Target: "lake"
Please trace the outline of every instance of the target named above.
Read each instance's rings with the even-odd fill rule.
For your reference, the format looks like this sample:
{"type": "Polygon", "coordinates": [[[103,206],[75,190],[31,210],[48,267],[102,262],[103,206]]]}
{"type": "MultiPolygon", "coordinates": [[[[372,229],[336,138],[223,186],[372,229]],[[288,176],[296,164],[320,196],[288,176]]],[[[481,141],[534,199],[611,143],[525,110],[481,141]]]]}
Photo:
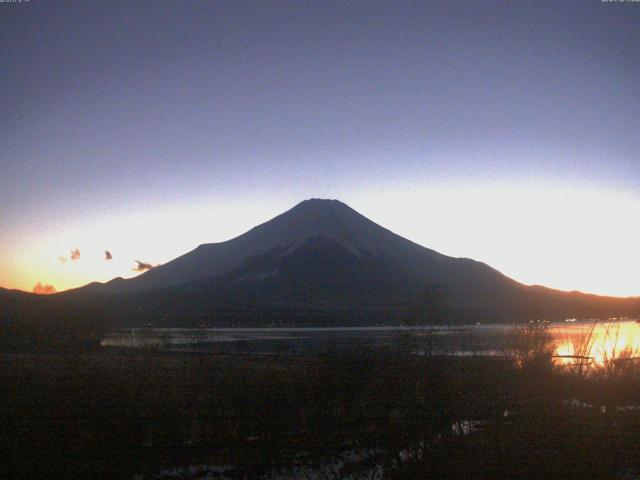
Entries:
{"type": "Polygon", "coordinates": [[[513,326],[509,324],[451,326],[403,327],[285,328],[206,328],[192,329],[170,328],[146,328],[124,329],[107,334],[101,342],[101,346],[153,349],[170,351],[225,353],[278,353],[301,354],[314,353],[328,349],[347,349],[371,347],[381,347],[410,351],[416,354],[481,355],[512,355],[516,329],[543,330],[548,334],[557,363],[570,363],[580,357],[591,362],[602,363],[609,359],[620,357],[632,358],[640,356],[640,323],[626,319],[606,322],[578,321],[513,326]]]}

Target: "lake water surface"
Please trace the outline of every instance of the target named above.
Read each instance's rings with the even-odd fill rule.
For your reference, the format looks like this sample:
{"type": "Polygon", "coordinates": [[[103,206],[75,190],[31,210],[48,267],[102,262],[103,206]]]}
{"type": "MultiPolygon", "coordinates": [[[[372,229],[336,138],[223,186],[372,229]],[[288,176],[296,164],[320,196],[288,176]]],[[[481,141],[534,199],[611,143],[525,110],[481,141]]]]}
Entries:
{"type": "MultiPolygon", "coordinates": [[[[231,353],[285,353],[298,354],[313,353],[326,349],[342,349],[372,347],[385,347],[423,354],[478,355],[501,355],[513,353],[516,331],[526,330],[528,326],[515,326],[508,324],[483,325],[410,327],[279,328],[202,328],[198,329],[152,328],[123,329],[106,335],[101,344],[106,346],[153,349],[175,351],[231,353]]],[[[598,322],[588,321],[563,322],[534,325],[533,330],[545,329],[558,362],[563,363],[571,362],[580,357],[591,362],[600,363],[612,358],[623,357],[629,358],[640,357],[640,323],[627,319],[619,321],[598,322]]]]}

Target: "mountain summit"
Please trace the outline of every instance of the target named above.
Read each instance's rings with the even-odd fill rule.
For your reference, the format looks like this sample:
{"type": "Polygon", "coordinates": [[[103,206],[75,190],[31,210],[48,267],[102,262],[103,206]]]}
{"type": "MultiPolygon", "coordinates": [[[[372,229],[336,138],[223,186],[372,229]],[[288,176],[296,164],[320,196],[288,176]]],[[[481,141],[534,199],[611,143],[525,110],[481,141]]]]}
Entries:
{"type": "MultiPolygon", "coordinates": [[[[421,274],[434,280],[451,281],[463,263],[481,265],[470,260],[447,257],[416,244],[376,224],[345,204],[337,200],[312,199],[301,202],[286,212],[229,241],[201,245],[192,251],[135,278],[104,286],[111,292],[137,291],[165,287],[214,278],[242,266],[245,262],[270,252],[277,252],[277,258],[284,258],[292,255],[303,246],[308,247],[310,243],[325,242],[324,249],[330,244],[335,249],[340,249],[357,258],[367,258],[379,261],[396,261],[410,266],[414,262],[418,263],[412,267],[427,263],[426,268],[421,274]]],[[[495,277],[500,276],[497,271],[484,266],[495,277]]]]}
{"type": "Polygon", "coordinates": [[[487,265],[470,259],[449,257],[414,243],[378,225],[340,201],[334,200],[310,199],[233,239],[218,243],[204,244],[169,262],[132,279],[116,279],[105,284],[92,284],[65,294],[72,296],[80,294],[99,295],[110,305],[119,303],[117,317],[155,324],[160,320],[173,326],[203,322],[209,324],[253,325],[276,324],[347,324],[460,322],[471,321],[508,321],[627,314],[638,309],[638,301],[563,292],[520,284],[487,265]]]}

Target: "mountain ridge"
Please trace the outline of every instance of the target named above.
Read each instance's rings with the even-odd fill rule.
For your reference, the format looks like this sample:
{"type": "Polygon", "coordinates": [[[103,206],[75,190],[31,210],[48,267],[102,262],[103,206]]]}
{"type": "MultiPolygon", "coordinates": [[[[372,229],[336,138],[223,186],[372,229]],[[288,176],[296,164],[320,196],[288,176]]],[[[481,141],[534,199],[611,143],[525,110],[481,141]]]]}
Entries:
{"type": "Polygon", "coordinates": [[[181,326],[214,325],[218,326],[427,324],[432,323],[503,322],[543,319],[589,318],[640,314],[640,297],[620,298],[556,290],[540,286],[528,286],[508,277],[485,263],[463,257],[450,257],[406,239],[368,219],[339,200],[309,199],[232,239],[223,242],[203,244],[173,260],[131,279],[115,278],[104,284],[93,282],[80,288],[52,295],[51,302],[98,302],[114,324],[134,325],[181,326]]]}
{"type": "Polygon", "coordinates": [[[371,221],[347,205],[337,200],[310,199],[301,202],[289,210],[263,223],[232,239],[215,243],[205,243],[167,263],[109,288],[111,281],[104,284],[110,292],[115,293],[165,287],[213,277],[225,273],[241,265],[244,260],[277,247],[287,246],[288,250],[281,252],[285,255],[310,238],[328,238],[336,240],[357,255],[367,251],[377,256],[397,250],[398,244],[403,244],[403,249],[412,249],[428,253],[437,264],[445,259],[453,259],[428,248],[406,239],[371,221]]]}

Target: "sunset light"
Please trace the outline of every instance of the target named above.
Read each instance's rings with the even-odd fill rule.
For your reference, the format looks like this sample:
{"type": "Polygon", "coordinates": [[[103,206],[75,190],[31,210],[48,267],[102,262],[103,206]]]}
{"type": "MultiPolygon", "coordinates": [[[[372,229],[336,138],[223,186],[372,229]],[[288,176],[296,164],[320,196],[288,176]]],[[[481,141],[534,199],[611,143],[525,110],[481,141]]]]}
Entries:
{"type": "Polygon", "coordinates": [[[434,480],[473,479],[640,480],[640,0],[0,0],[0,479],[273,480],[434,480]]]}
{"type": "Polygon", "coordinates": [[[564,366],[586,361],[596,367],[602,367],[617,361],[627,361],[640,359],[640,324],[631,322],[623,323],[607,323],[595,324],[591,322],[585,322],[580,325],[574,326],[569,330],[560,326],[551,329],[553,338],[556,343],[554,354],[559,358],[555,360],[564,366]]]}
{"type": "MultiPolygon", "coordinates": [[[[564,290],[576,290],[605,295],[632,296],[637,294],[637,273],[640,269],[637,246],[640,242],[640,224],[632,219],[640,218],[640,197],[633,191],[610,191],[584,187],[564,187],[552,182],[547,184],[523,183],[517,186],[504,182],[481,185],[423,182],[407,178],[404,182],[409,188],[391,185],[379,193],[345,192],[343,197],[374,221],[411,240],[451,256],[479,259],[523,283],[543,285],[564,290]]],[[[137,275],[135,260],[157,264],[162,264],[204,243],[226,241],[275,216],[287,206],[288,194],[282,198],[275,195],[264,201],[223,203],[212,198],[204,204],[181,202],[171,208],[155,210],[147,205],[137,214],[125,210],[119,215],[90,215],[80,221],[72,220],[50,232],[29,230],[13,232],[12,240],[1,252],[3,269],[2,286],[30,291],[38,281],[54,285],[58,291],[81,286],[90,282],[137,275]],[[65,261],[74,247],[81,251],[80,259],[65,261]],[[112,252],[113,258],[106,262],[104,255],[105,248],[112,252]]]]}

